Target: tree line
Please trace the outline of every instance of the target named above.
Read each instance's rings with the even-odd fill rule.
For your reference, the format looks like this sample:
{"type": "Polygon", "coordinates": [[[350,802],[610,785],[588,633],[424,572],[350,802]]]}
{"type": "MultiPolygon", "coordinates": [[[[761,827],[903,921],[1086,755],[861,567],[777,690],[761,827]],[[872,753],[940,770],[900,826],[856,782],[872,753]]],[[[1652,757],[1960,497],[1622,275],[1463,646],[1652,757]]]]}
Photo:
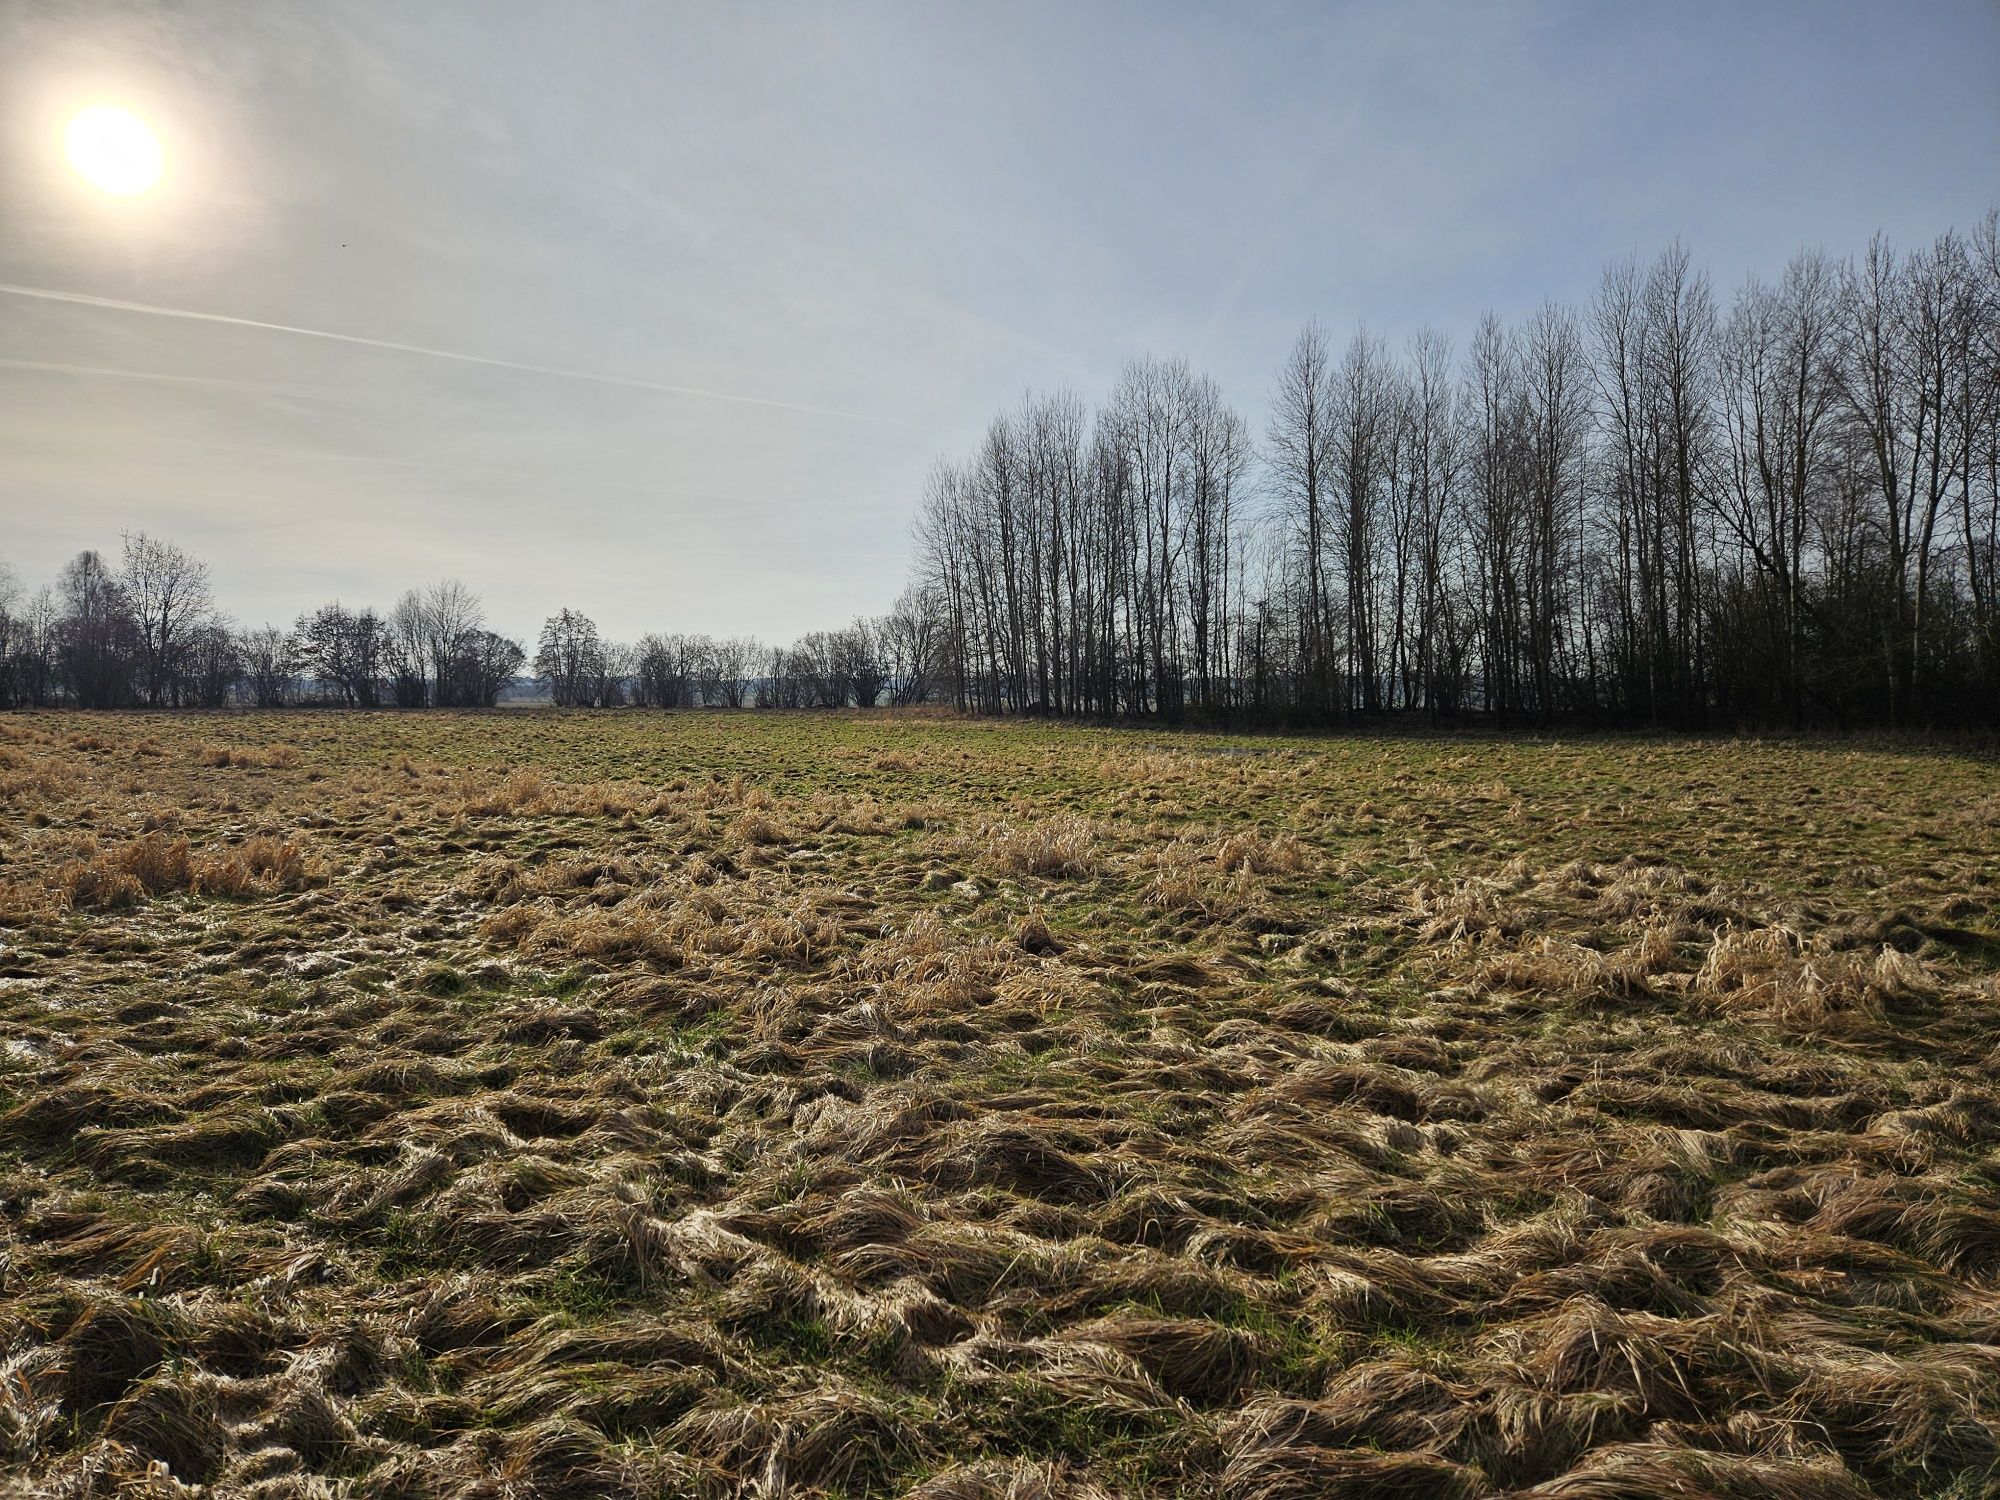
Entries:
{"type": "Polygon", "coordinates": [[[239,628],[216,604],[208,564],[183,548],[143,533],[131,533],[117,561],[94,549],[77,553],[52,584],[28,594],[12,569],[0,561],[0,707],[197,708],[306,706],[404,709],[489,707],[523,682],[523,671],[561,707],[731,708],[868,706],[929,701],[933,692],[938,631],[908,597],[885,616],[806,635],[790,647],[770,650],[752,638],[649,634],[629,645],[608,641],[589,617],[566,606],[545,622],[531,664],[522,644],[488,628],[482,602],[463,582],[450,578],[407,592],[387,612],[331,601],[300,615],[291,627],[239,628]]]}
{"type": "Polygon", "coordinates": [[[1879,237],[1857,260],[1801,252],[1774,281],[1751,279],[1724,303],[1682,247],[1611,266],[1586,306],[1550,302],[1514,326],[1486,316],[1462,347],[1428,329],[1397,350],[1364,329],[1341,346],[1308,324],[1276,374],[1261,445],[1210,380],[1176,357],[1135,359],[1094,411],[1072,393],[1031,394],[992,423],[975,453],[932,470],[918,511],[915,589],[940,621],[942,691],[965,710],[1345,723],[1394,713],[1436,720],[1478,712],[1502,723],[1607,722],[1681,727],[2000,722],[2000,236],[1992,213],[1975,230],[1899,256],[1879,237]]]}
{"type": "Polygon", "coordinates": [[[934,700],[939,632],[916,598],[906,595],[889,614],[872,619],[859,618],[840,630],[809,632],[788,648],[767,648],[754,638],[652,633],[627,646],[605,640],[589,616],[566,606],[544,623],[533,665],[536,678],[558,707],[725,708],[829,708],[916,704],[934,700]]]}
{"type": "Polygon", "coordinates": [[[520,644],[486,628],[481,601],[461,582],[452,578],[406,593],[386,615],[332,601],[300,616],[292,628],[239,629],[215,602],[208,563],[169,541],[128,532],[117,563],[93,548],[80,552],[62,568],[54,583],[28,595],[11,567],[0,561],[0,707],[171,708],[272,707],[292,703],[414,707],[489,706],[514,680],[525,659],[520,644]]]}
{"type": "Polygon", "coordinates": [[[457,579],[409,591],[386,613],[330,601],[283,628],[237,629],[216,605],[205,563],[172,543],[134,532],[116,560],[85,550],[31,596],[0,562],[0,705],[486,707],[531,670],[559,706],[793,708],[943,701],[966,711],[1331,725],[1390,717],[1706,727],[2000,724],[2000,213],[1900,256],[1880,237],[1849,261],[1809,251],[1722,301],[1682,247],[1610,266],[1585,305],[1549,302],[1513,326],[1487,315],[1462,346],[1427,328],[1397,350],[1364,329],[1339,348],[1317,323],[1304,328],[1275,375],[1261,435],[1183,358],[1134,359],[1095,409],[1071,392],[1031,393],[992,422],[975,453],[934,465],[918,503],[912,578],[890,613],[770,649],[751,638],[651,634],[621,645],[569,607],[547,620],[534,651],[488,628],[479,599],[457,579]]]}

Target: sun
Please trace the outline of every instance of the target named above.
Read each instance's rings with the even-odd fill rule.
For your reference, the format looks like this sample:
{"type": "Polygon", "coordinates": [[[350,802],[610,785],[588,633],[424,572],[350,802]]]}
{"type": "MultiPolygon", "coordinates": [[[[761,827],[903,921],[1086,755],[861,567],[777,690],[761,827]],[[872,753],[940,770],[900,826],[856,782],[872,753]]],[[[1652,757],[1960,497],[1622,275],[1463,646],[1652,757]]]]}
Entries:
{"type": "Polygon", "coordinates": [[[70,161],[87,181],[108,194],[130,196],[145,192],[160,179],[163,154],[157,138],[143,120],[119,106],[99,105],[84,109],[70,120],[64,136],[70,161]]]}

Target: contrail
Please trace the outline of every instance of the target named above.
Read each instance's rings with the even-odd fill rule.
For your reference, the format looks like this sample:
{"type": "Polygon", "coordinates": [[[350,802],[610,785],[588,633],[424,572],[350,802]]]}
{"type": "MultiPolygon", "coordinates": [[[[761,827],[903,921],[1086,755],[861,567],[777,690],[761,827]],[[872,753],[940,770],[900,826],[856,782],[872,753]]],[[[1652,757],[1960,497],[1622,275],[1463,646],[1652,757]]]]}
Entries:
{"type": "Polygon", "coordinates": [[[69,363],[8,358],[0,358],[0,369],[10,369],[64,374],[82,377],[97,377],[165,383],[272,389],[291,383],[265,382],[164,372],[141,371],[121,368],[78,365],[69,363]]]}
{"type": "Polygon", "coordinates": [[[58,290],[0,283],[0,294],[87,307],[264,330],[549,377],[656,392],[697,399],[747,405],[871,423],[882,420],[850,411],[657,382],[641,378],[603,374],[508,360],[298,326],[58,290]]]}

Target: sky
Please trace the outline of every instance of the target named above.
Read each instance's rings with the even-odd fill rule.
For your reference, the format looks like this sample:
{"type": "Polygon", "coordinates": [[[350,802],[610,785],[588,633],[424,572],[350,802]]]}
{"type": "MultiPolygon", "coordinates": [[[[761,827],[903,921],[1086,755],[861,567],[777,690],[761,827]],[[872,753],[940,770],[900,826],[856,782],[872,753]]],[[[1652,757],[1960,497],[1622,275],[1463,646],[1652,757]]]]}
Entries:
{"type": "Polygon", "coordinates": [[[1847,256],[1878,230],[1909,247],[2000,204],[2000,3],[1906,3],[1087,4],[670,3],[340,0],[102,4],[0,0],[0,558],[34,586],[85,545],[113,551],[128,528],[171,538],[210,560],[219,601],[245,624],[282,623],[327,598],[386,607],[407,587],[454,575],[483,595],[492,624],[529,642],[558,606],[583,608],[616,640],[653,630],[791,637],[886,609],[905,581],[911,518],[931,461],[971,450],[990,418],[1032,388],[1102,396],[1134,355],[1187,355],[1261,431],[1274,372],[1305,321],[1401,340],[1427,323],[1463,342],[1483,310],[1518,318],[1547,298],[1586,300],[1607,261],[1683,240],[1723,293],[1809,245],[1847,256]],[[163,145],[161,182],[136,198],[104,195],[66,160],[64,124],[99,102],[140,115],[163,145]]]}

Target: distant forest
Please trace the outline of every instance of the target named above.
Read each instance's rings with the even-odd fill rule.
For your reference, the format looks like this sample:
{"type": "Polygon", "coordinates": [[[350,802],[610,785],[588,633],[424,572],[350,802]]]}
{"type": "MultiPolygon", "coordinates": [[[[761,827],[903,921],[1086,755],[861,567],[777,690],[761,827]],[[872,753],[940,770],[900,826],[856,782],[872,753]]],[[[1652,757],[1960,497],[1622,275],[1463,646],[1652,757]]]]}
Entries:
{"type": "Polygon", "coordinates": [[[488,630],[477,596],[455,579],[410,592],[385,614],[328,602],[282,628],[237,629],[220,610],[201,560],[145,533],[128,534],[118,560],[85,550],[33,594],[0,561],[0,706],[487,706],[529,669],[562,706],[800,707],[937,702],[976,712],[1327,726],[1394,721],[1731,728],[2000,725],[2000,213],[1903,256],[1878,239],[1852,261],[1802,252],[1772,281],[1750,280],[1723,306],[1683,248],[1610,266],[1586,307],[1549,303],[1516,327],[1485,317],[1463,347],[1428,329],[1397,352],[1364,330],[1341,347],[1309,324],[1276,375],[1261,436],[1184,359],[1135,359],[1096,410],[1070,391],[1027,395],[964,461],[937,463],[918,507],[913,578],[890,613],[769,649],[750,639],[657,634],[620,646],[570,608],[549,618],[534,649],[488,630]]]}

